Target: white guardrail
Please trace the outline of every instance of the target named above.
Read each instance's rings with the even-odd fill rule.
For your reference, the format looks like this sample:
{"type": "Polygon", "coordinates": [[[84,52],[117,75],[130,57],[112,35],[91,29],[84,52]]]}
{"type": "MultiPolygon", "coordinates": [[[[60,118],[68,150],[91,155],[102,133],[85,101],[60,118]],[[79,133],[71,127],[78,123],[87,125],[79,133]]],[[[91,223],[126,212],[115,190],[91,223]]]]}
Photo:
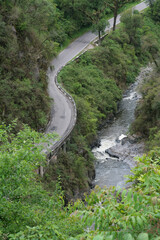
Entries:
{"type": "MultiPolygon", "coordinates": [[[[46,151],[47,159],[47,165],[49,165],[49,164],[52,159],[52,157],[56,156],[57,153],[59,149],[60,148],[62,147],[64,143],[70,135],[72,131],[76,124],[77,118],[77,113],[76,104],[72,96],[59,84],[57,79],[58,75],[58,74],[62,69],[65,66],[62,66],[57,72],[57,73],[54,79],[56,85],[59,90],[60,91],[61,91],[64,96],[70,101],[73,108],[72,110],[72,114],[70,124],[69,124],[67,129],[64,133],[60,140],[54,142],[52,146],[48,149],[50,149],[48,152],[48,150],[46,151]]],[[[39,171],[37,168],[37,173],[38,173],[43,177],[45,170],[46,169],[42,166],[40,166],[39,171]]],[[[67,62],[66,66],[68,64],[67,62]]]]}
{"type": "MultiPolygon", "coordinates": [[[[70,135],[72,131],[76,124],[77,118],[77,113],[76,104],[72,96],[58,83],[58,75],[60,71],[61,71],[64,66],[62,66],[57,72],[57,73],[54,79],[56,85],[59,90],[66,98],[70,101],[73,108],[72,110],[72,114],[70,124],[69,124],[67,129],[64,133],[62,137],[52,145],[51,150],[51,151],[48,155],[49,159],[50,158],[56,154],[59,149],[64,143],[70,135]]],[[[48,162],[49,164],[49,161],[48,162]]]]}

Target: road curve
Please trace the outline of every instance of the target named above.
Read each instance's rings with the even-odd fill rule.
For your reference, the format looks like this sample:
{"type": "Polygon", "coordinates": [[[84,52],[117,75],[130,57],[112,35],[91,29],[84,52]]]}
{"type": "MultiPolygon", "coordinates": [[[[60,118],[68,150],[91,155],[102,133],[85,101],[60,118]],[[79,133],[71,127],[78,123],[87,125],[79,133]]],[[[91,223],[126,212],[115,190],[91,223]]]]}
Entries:
{"type": "MultiPolygon", "coordinates": [[[[54,102],[52,103],[51,110],[50,121],[46,129],[46,133],[56,132],[59,136],[60,140],[53,143],[52,147],[50,147],[53,152],[68,136],[72,130],[75,124],[76,120],[76,109],[73,98],[72,100],[69,95],[64,92],[60,87],[56,81],[56,77],[61,68],[67,64],[71,60],[81,52],[96,38],[97,38],[97,34],[90,32],[88,32],[83,35],[75,40],[54,59],[53,60],[50,65],[54,67],[54,71],[49,66],[48,73],[48,80],[49,78],[48,87],[48,91],[50,98],[54,99],[54,102]]],[[[135,10],[141,11],[148,6],[143,2],[134,7],[135,10]]],[[[109,21],[110,27],[106,27],[106,31],[111,29],[113,25],[113,17],[109,21]]],[[[117,20],[117,24],[120,23],[120,15],[118,15],[117,20]]]]}

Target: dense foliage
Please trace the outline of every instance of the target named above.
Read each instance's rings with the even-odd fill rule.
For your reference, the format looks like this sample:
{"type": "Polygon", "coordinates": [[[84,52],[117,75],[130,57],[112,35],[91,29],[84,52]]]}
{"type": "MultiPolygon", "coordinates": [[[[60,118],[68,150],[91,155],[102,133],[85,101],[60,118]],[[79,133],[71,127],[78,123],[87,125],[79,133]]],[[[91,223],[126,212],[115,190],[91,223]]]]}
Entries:
{"type": "MultiPolygon", "coordinates": [[[[26,125],[17,135],[17,124],[0,125],[0,239],[5,240],[37,240],[48,239],[64,240],[68,239],[91,240],[115,240],[159,240],[160,218],[160,192],[159,188],[160,180],[160,169],[159,165],[160,155],[159,146],[147,155],[137,159],[137,165],[133,170],[134,175],[129,177],[134,186],[127,190],[117,190],[113,187],[101,190],[97,188],[85,198],[85,202],[79,201],[71,203],[64,207],[64,193],[61,187],[66,190],[65,197],[69,198],[88,188],[90,178],[94,176],[93,157],[90,151],[89,146],[93,137],[96,133],[98,125],[102,120],[116,112],[116,103],[121,97],[121,90],[133,81],[141,65],[152,59],[156,65],[160,66],[157,58],[159,47],[159,26],[148,17],[143,17],[136,13],[132,15],[127,12],[122,18],[122,28],[110,35],[99,48],[87,53],[78,60],[65,68],[60,75],[60,80],[72,94],[75,98],[78,109],[78,122],[67,148],[67,152],[61,152],[53,168],[49,168],[52,173],[45,176],[47,180],[55,179],[60,175],[59,183],[50,182],[54,192],[48,192],[43,188],[44,184],[35,172],[40,165],[45,165],[45,156],[42,152],[43,143],[53,136],[44,136],[32,130],[26,125]],[[134,31],[130,31],[130,24],[134,31]],[[152,48],[151,38],[153,42],[152,48]]],[[[21,96],[24,87],[27,97],[32,100],[31,93],[35,82],[37,91],[46,90],[46,83],[43,72],[46,68],[50,52],[46,53],[44,44],[50,44],[50,26],[54,25],[56,29],[58,23],[54,22],[45,15],[48,11],[45,7],[50,7],[51,12],[57,14],[57,19],[60,17],[52,1],[33,1],[1,1],[0,17],[0,30],[1,52],[4,60],[0,64],[3,87],[5,89],[5,82],[9,82],[4,93],[0,95],[4,101],[0,101],[3,120],[11,119],[16,116],[16,111],[11,117],[8,103],[18,105],[12,108],[17,110],[21,105],[14,100],[21,101],[23,105],[21,96]],[[31,31],[30,24],[34,15],[39,13],[42,11],[43,18],[35,21],[31,31]],[[36,77],[32,78],[35,64],[41,69],[36,77]],[[7,96],[3,98],[11,88],[15,89],[15,95],[9,94],[10,98],[9,103],[7,96]],[[10,59],[7,49],[14,55],[10,59]],[[31,55],[35,57],[34,50],[38,57],[32,60],[31,55]],[[37,41],[34,46],[33,42],[31,36],[37,41]],[[11,38],[6,39],[8,33],[11,38]],[[43,24],[38,24],[42,19],[43,24]],[[14,49],[15,45],[19,51],[14,49]],[[7,54],[5,59],[3,53],[7,54]],[[44,32],[46,27],[48,32],[44,32]]],[[[160,140],[159,125],[159,77],[155,77],[154,83],[150,81],[144,86],[147,102],[144,106],[154,112],[150,123],[151,128],[156,122],[157,128],[151,130],[155,135],[152,141],[153,147],[160,140]]],[[[30,125],[38,129],[42,126],[45,121],[42,113],[41,123],[31,121],[30,125]]],[[[18,124],[22,125],[24,112],[20,118],[18,115],[18,124]]],[[[51,187],[48,184],[45,188],[51,187]]],[[[46,50],[50,49],[46,45],[46,50]]],[[[34,92],[34,97],[38,96],[34,92]]],[[[42,102],[46,99],[46,94],[42,102]]],[[[26,122],[28,117],[25,115],[26,122]]]]}
{"type": "Polygon", "coordinates": [[[149,79],[148,78],[141,88],[142,98],[136,110],[136,119],[131,127],[131,131],[139,133],[143,137],[144,137],[147,143],[146,145],[148,149],[159,146],[159,139],[160,131],[159,133],[160,123],[160,99],[159,95],[160,89],[160,76],[159,72],[160,68],[160,61],[159,57],[160,49],[160,26],[158,18],[155,17],[155,13],[159,8],[160,1],[156,1],[153,7],[152,11],[148,11],[147,16],[151,17],[154,21],[150,21],[148,17],[147,20],[148,26],[152,27],[152,31],[146,28],[148,34],[142,38],[142,42],[143,46],[142,47],[146,52],[151,60],[155,63],[155,71],[149,79]]]}
{"type": "Polygon", "coordinates": [[[160,89],[160,77],[155,75],[153,75],[151,79],[146,82],[143,86],[141,90],[142,92],[142,99],[137,109],[136,110],[136,119],[132,125],[131,130],[140,134],[144,137],[147,142],[147,149],[151,149],[154,147],[159,146],[160,133],[159,128],[160,130],[160,95],[159,97],[160,89]]]}
{"type": "Polygon", "coordinates": [[[124,1],[118,0],[100,0],[102,1],[94,0],[85,0],[81,1],[77,0],[69,1],[71,0],[56,0],[58,7],[61,11],[63,14],[64,20],[63,24],[65,24],[68,35],[72,35],[76,30],[80,29],[85,26],[91,25],[93,31],[97,31],[100,39],[101,33],[102,32],[103,33],[107,23],[107,15],[109,14],[113,14],[114,16],[114,20],[113,29],[115,29],[116,20],[118,13],[119,10],[123,7],[128,4],[128,5],[132,3],[139,2],[138,0],[122,0],[124,1]]]}
{"type": "MultiPolygon", "coordinates": [[[[47,80],[46,73],[49,61],[60,49],[62,44],[70,38],[83,27],[94,25],[94,30],[102,30],[101,26],[105,27],[106,21],[104,18],[106,14],[111,12],[111,6],[108,5],[109,1],[105,0],[100,2],[87,0],[83,1],[53,0],[30,0],[26,1],[6,0],[7,1],[2,0],[0,3],[0,64],[0,120],[9,123],[17,117],[18,121],[17,129],[20,129],[23,123],[29,124],[33,129],[42,130],[46,125],[48,120],[50,107],[50,100],[47,94],[47,80]],[[91,17],[91,16],[95,16],[96,11],[96,19],[98,14],[97,26],[91,17]]],[[[125,2],[134,2],[133,0],[129,0],[125,2]]]]}
{"type": "Polygon", "coordinates": [[[152,45],[147,39],[152,35],[152,42],[159,48],[158,38],[159,34],[158,28],[150,18],[151,17],[143,16],[137,12],[132,15],[131,11],[127,11],[121,18],[123,25],[118,29],[105,38],[100,46],[88,51],[79,58],[62,69],[59,75],[59,82],[64,85],[74,98],[76,102],[78,115],[76,126],[72,134],[70,141],[67,145],[67,153],[60,152],[56,163],[48,172],[49,176],[45,176],[48,183],[51,179],[56,179],[60,174],[62,179],[62,186],[65,191],[66,197],[70,199],[74,196],[76,197],[81,196],[82,192],[91,186],[91,179],[94,178],[93,156],[89,148],[91,145],[95,136],[99,125],[107,118],[115,115],[117,108],[117,103],[121,98],[121,91],[134,81],[141,66],[154,58],[157,62],[157,51],[156,53],[146,46],[152,45]]]}
{"type": "Polygon", "coordinates": [[[160,87],[160,78],[155,76],[153,76],[152,79],[151,79],[144,84],[142,88],[142,94],[143,98],[140,103],[137,109],[136,113],[137,117],[135,123],[134,121],[133,127],[135,130],[143,134],[143,136],[149,136],[149,133],[150,129],[157,126],[157,130],[159,129],[160,125],[160,101],[159,97],[160,87]]]}
{"type": "Polygon", "coordinates": [[[51,31],[51,25],[55,26],[56,22],[53,18],[54,18],[56,14],[54,5],[48,3],[44,0],[38,1],[28,1],[0,1],[0,53],[1,57],[0,62],[0,121],[10,122],[17,117],[18,121],[19,127],[24,123],[28,123],[33,128],[38,130],[45,126],[47,122],[47,117],[49,110],[49,99],[46,93],[47,86],[46,75],[46,70],[48,61],[53,54],[55,54],[55,49],[54,44],[49,36],[51,31]],[[48,17],[48,12],[50,15],[50,20],[48,17]]]}
{"type": "MultiPolygon", "coordinates": [[[[16,122],[9,126],[3,125],[0,126],[0,239],[33,239],[59,239],[57,236],[61,237],[61,234],[57,234],[57,220],[59,223],[59,227],[63,229],[63,234],[69,230],[63,228],[63,223],[61,221],[67,212],[63,214],[61,211],[64,203],[62,197],[63,193],[58,185],[54,188],[56,189],[53,196],[51,196],[44,190],[36,171],[37,171],[40,165],[46,166],[46,156],[42,151],[44,142],[49,142],[50,138],[54,139],[56,137],[52,134],[45,136],[30,129],[28,126],[24,126],[22,130],[18,134],[14,134],[16,126],[16,122]],[[9,234],[18,233],[15,237],[9,234]]],[[[65,224],[72,225],[72,221],[68,220],[65,224]]],[[[78,232],[79,226],[74,231],[78,232]]],[[[67,225],[64,226],[67,228],[67,225]]],[[[66,238],[59,238],[62,239],[66,238]]]]}
{"type": "Polygon", "coordinates": [[[160,158],[160,150],[153,151],[147,156],[137,159],[137,166],[133,171],[134,175],[130,176],[130,181],[134,182],[133,188],[126,190],[117,190],[113,187],[103,190],[96,188],[90,195],[85,197],[85,202],[79,201],[64,207],[63,192],[59,184],[55,185],[55,190],[53,194],[49,193],[44,190],[36,172],[39,165],[44,163],[45,158],[41,151],[42,147],[39,143],[45,141],[52,136],[44,137],[26,126],[17,135],[13,134],[16,124],[7,126],[3,125],[0,126],[0,194],[0,239],[5,240],[27,240],[31,239],[42,240],[67,240],[79,240],[87,239],[94,240],[135,240],[159,240],[160,231],[160,210],[159,206],[160,202],[160,191],[159,187],[160,181],[160,167],[158,163],[160,158]]]}
{"type": "MultiPolygon", "coordinates": [[[[90,196],[86,198],[87,206],[78,214],[82,216],[86,227],[90,227],[88,233],[84,234],[83,233],[84,239],[102,240],[115,240],[113,239],[132,240],[136,239],[139,240],[160,239],[160,207],[159,209],[160,200],[159,196],[160,192],[159,186],[160,182],[159,150],[152,152],[147,156],[137,159],[137,166],[131,171],[135,174],[130,176],[129,175],[130,181],[134,183],[131,189],[125,190],[117,190],[113,187],[102,190],[97,188],[92,192],[90,196]]],[[[83,238],[75,238],[78,239],[83,239],[83,238]]]]}

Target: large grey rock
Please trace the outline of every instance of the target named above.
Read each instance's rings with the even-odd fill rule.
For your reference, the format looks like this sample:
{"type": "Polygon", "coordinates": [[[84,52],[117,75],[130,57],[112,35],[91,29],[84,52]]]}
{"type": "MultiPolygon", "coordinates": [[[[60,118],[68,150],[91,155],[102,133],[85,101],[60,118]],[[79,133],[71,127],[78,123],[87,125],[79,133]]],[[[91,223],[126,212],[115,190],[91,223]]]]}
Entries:
{"type": "Polygon", "coordinates": [[[110,149],[106,149],[105,152],[105,153],[109,154],[110,157],[116,158],[120,159],[119,158],[118,154],[110,149]]]}
{"type": "Polygon", "coordinates": [[[121,141],[121,145],[125,145],[128,141],[129,143],[129,138],[127,137],[123,138],[121,141]]]}

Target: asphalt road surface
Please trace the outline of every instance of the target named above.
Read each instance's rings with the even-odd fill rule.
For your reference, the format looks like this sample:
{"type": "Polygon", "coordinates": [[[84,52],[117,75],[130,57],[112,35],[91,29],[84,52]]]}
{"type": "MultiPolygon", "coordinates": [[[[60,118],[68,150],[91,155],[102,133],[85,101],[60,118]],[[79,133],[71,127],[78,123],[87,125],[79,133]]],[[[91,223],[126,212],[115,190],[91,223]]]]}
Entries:
{"type": "MultiPolygon", "coordinates": [[[[75,124],[75,120],[74,122],[73,119],[75,115],[75,109],[72,102],[63,94],[57,86],[55,82],[55,77],[60,69],[81,52],[96,38],[97,38],[97,34],[90,32],[85,33],[85,34],[78,38],[74,41],[65,49],[51,62],[51,66],[54,66],[54,70],[51,71],[49,67],[48,74],[49,81],[48,86],[48,91],[49,95],[54,101],[51,107],[51,112],[50,121],[47,126],[46,133],[50,132],[54,132],[58,133],[58,134],[61,139],[65,137],[68,133],[69,128],[74,127],[71,125],[75,124]]],[[[134,9],[141,11],[147,7],[147,5],[143,2],[134,7],[134,9]]],[[[113,18],[109,19],[110,27],[106,27],[106,31],[111,29],[113,25],[113,18]]],[[[117,24],[120,23],[120,15],[118,15],[117,20],[117,24]]],[[[54,149],[54,147],[51,148],[54,149]]]]}

